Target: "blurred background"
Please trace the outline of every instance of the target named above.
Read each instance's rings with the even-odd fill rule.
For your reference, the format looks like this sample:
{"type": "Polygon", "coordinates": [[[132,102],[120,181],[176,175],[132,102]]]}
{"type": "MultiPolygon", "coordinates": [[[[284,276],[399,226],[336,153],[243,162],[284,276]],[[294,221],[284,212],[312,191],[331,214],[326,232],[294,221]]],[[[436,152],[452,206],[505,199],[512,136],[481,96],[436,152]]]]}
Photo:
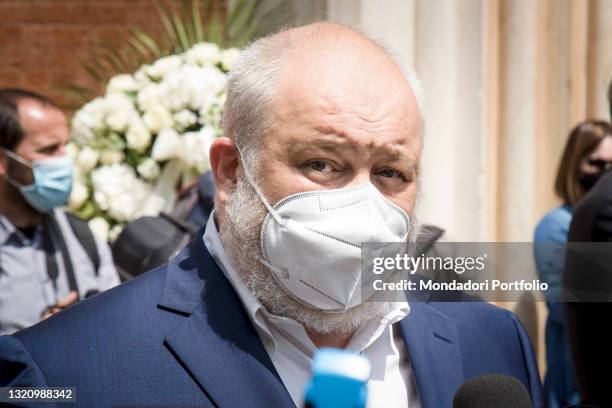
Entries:
{"type": "MultiPolygon", "coordinates": [[[[612,0],[257,0],[257,10],[239,31],[247,32],[246,39],[272,32],[280,27],[327,19],[354,25],[386,44],[403,64],[413,67],[421,78],[426,94],[426,127],[420,220],[446,229],[448,238],[459,241],[531,241],[536,223],[547,210],[559,204],[552,187],[561,154],[571,128],[586,118],[609,119],[606,90],[612,74],[612,0]]],[[[147,41],[168,37],[168,21],[163,19],[185,5],[183,1],[123,0],[0,0],[0,87],[20,87],[39,92],[59,102],[69,112],[74,112],[90,98],[103,94],[107,81],[117,74],[134,72],[142,62],[153,62],[158,55],[149,50],[150,60],[135,58],[125,46],[133,37],[142,40],[131,48],[147,46],[147,41]]],[[[517,310],[539,350],[541,367],[544,371],[542,329],[546,311],[544,305],[530,303],[517,310]]],[[[210,1],[216,13],[228,13],[240,0],[210,1]]]]}

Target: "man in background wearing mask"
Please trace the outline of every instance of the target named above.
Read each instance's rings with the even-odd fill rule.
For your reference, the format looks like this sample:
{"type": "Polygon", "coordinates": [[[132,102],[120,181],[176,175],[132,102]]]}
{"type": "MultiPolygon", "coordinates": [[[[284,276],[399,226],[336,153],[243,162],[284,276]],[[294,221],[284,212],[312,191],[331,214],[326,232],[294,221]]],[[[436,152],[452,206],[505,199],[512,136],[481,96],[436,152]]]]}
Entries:
{"type": "Polygon", "coordinates": [[[71,309],[36,327],[0,339],[0,370],[15,374],[0,376],[0,386],[21,385],[76,386],[79,406],[131,406],[302,407],[304,388],[309,379],[313,352],[324,346],[346,348],[367,357],[372,364],[368,407],[450,407],[455,390],[467,379],[488,373],[508,374],[522,381],[537,407],[541,407],[541,387],[530,341],[513,314],[484,303],[445,304],[369,302],[360,297],[361,242],[412,241],[417,230],[414,211],[418,187],[422,124],[421,97],[418,81],[412,72],[404,73],[381,47],[352,29],[332,23],[317,23],[260,39],[244,51],[230,74],[223,124],[225,137],[217,138],[209,151],[216,185],[215,210],[203,232],[170,263],[71,309]],[[66,360],[72,351],[83,358],[66,360]]]}
{"type": "Polygon", "coordinates": [[[21,89],[0,89],[0,334],[11,333],[29,326],[94,292],[105,290],[119,283],[106,243],[95,241],[85,222],[67,215],[58,207],[65,204],[71,192],[73,165],[64,148],[70,137],[66,117],[59,108],[43,96],[21,89]],[[87,251],[88,240],[93,249],[87,251]]]}

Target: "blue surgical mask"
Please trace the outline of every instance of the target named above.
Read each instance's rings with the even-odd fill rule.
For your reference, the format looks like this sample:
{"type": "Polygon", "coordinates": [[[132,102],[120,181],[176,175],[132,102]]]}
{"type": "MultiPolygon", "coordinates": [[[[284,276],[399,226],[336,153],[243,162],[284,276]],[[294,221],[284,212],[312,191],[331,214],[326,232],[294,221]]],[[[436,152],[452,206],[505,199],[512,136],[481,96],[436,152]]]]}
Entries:
{"type": "Polygon", "coordinates": [[[11,178],[7,176],[7,181],[16,186],[29,204],[38,211],[45,213],[67,202],[72,188],[73,174],[73,164],[72,159],[68,156],[59,156],[42,159],[31,162],[8,150],[3,149],[6,155],[16,161],[32,169],[33,178],[34,182],[29,185],[23,185],[11,178]]]}

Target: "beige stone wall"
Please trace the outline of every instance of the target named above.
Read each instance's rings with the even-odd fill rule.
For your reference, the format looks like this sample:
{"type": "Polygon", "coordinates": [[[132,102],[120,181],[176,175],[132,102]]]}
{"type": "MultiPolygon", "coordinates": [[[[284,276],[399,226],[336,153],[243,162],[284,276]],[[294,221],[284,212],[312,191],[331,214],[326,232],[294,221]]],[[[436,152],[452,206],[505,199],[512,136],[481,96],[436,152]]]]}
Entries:
{"type": "Polygon", "coordinates": [[[612,75],[612,48],[608,45],[612,34],[612,0],[329,0],[325,3],[317,2],[329,19],[356,25],[387,44],[396,54],[401,62],[413,66],[422,79],[427,95],[427,124],[421,216],[423,221],[440,223],[457,240],[529,241],[537,221],[545,211],[556,204],[552,186],[558,160],[569,130],[576,122],[587,117],[607,117],[606,85],[612,75]]]}
{"type": "MultiPolygon", "coordinates": [[[[425,145],[423,161],[423,181],[420,217],[422,221],[436,224],[446,229],[452,238],[463,241],[531,241],[535,224],[547,210],[558,204],[553,192],[553,183],[560,155],[571,127],[586,117],[609,118],[605,91],[612,74],[612,0],[328,0],[317,2],[318,12],[332,20],[357,25],[392,49],[400,61],[413,67],[421,78],[427,95],[425,145]]],[[[516,311],[532,336],[544,370],[543,325],[547,309],[541,304],[503,305],[516,311]]]]}

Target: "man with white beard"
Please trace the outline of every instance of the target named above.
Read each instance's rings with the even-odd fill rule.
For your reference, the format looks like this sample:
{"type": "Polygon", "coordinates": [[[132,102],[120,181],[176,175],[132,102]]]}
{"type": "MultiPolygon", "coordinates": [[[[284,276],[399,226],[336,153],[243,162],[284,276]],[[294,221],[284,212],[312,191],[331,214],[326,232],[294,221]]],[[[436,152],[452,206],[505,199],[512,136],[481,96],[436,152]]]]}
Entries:
{"type": "Polygon", "coordinates": [[[216,140],[209,151],[217,190],[215,210],[204,231],[170,263],[28,330],[0,339],[0,386],[76,386],[79,406],[147,405],[164,406],[277,407],[302,406],[312,355],[318,348],[328,346],[350,349],[368,358],[372,364],[368,407],[449,407],[460,383],[487,372],[516,376],[528,388],[535,407],[543,405],[538,374],[529,339],[517,319],[509,312],[481,303],[413,303],[367,302],[358,288],[361,243],[413,240],[417,230],[414,211],[417,196],[422,138],[422,98],[415,74],[402,71],[381,47],[352,29],[332,23],[320,23],[289,30],[258,40],[245,50],[230,74],[224,120],[224,136],[216,140]]]}

